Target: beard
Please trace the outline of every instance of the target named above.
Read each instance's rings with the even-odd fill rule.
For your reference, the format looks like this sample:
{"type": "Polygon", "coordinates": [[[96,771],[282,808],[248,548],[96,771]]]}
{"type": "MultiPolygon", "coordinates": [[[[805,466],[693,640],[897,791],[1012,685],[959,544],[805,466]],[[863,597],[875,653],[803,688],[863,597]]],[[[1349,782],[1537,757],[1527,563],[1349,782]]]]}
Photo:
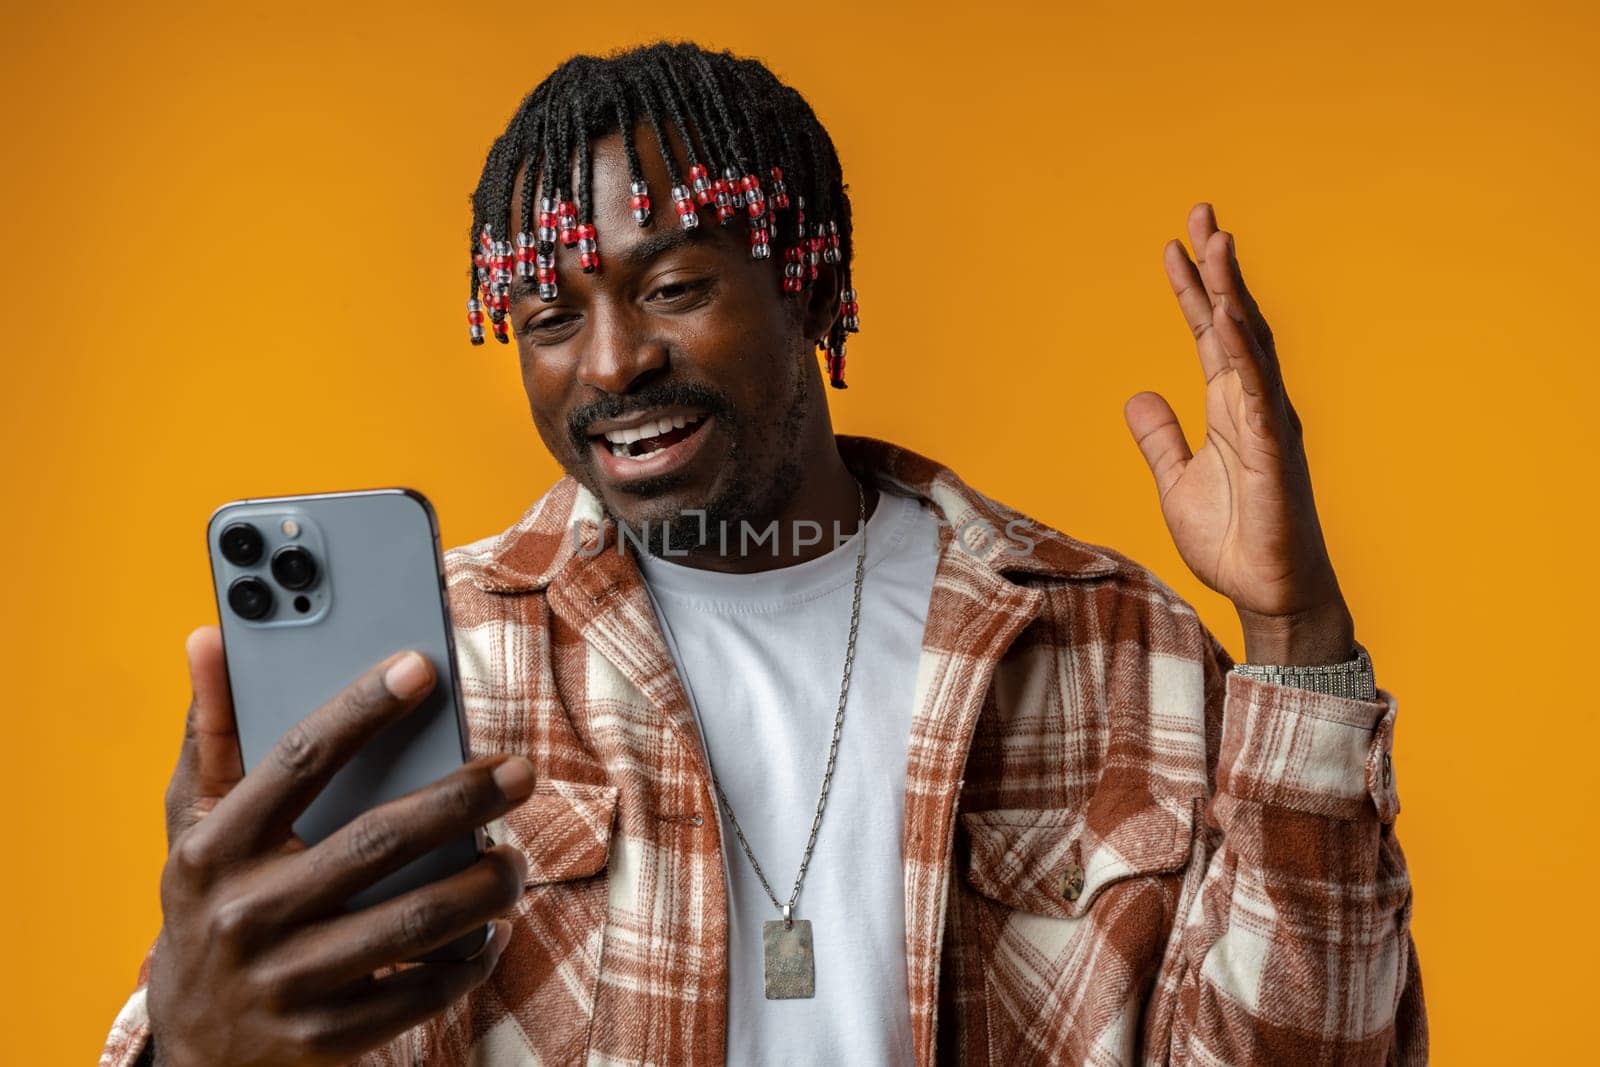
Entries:
{"type": "MultiPolygon", "coordinates": [[[[617,515],[590,479],[568,470],[595,493],[604,513],[616,523],[619,537],[632,542],[638,550],[669,559],[709,549],[739,552],[749,538],[760,538],[799,490],[805,473],[800,447],[810,416],[812,399],[803,359],[795,359],[789,387],[770,430],[754,443],[742,444],[750,422],[723,391],[699,383],[665,382],[625,396],[610,396],[572,412],[568,429],[579,455],[587,455],[587,426],[598,419],[615,418],[633,410],[678,405],[700,409],[714,415],[728,442],[722,470],[712,497],[699,505],[628,518],[617,515]]],[[[678,489],[684,478],[668,474],[633,484],[632,492],[645,498],[678,489]]]]}

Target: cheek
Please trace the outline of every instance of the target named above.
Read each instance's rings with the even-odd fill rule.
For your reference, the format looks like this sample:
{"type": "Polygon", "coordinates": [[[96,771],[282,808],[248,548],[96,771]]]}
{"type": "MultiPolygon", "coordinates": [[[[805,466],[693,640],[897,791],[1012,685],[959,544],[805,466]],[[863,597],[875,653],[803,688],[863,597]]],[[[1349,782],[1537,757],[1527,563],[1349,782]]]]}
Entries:
{"type": "Polygon", "coordinates": [[[542,353],[536,357],[523,359],[521,365],[522,378],[530,412],[537,430],[549,450],[559,456],[571,453],[571,443],[567,433],[568,394],[572,383],[571,368],[564,362],[542,353]]]}
{"type": "Polygon", "coordinates": [[[741,273],[740,284],[729,305],[730,312],[716,327],[714,343],[719,365],[733,377],[727,387],[762,405],[783,403],[791,396],[795,362],[804,358],[809,347],[802,336],[800,318],[788,297],[778,291],[778,281],[768,276],[762,264],[753,264],[741,273]]]}

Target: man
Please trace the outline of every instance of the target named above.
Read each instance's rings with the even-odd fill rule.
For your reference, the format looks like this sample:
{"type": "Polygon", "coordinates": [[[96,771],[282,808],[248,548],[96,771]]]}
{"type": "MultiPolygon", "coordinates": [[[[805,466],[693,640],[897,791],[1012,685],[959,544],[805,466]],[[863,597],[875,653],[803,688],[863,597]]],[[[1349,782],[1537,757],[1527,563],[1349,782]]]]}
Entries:
{"type": "Polygon", "coordinates": [[[814,346],[824,349],[829,382],[844,385],[845,340],[857,327],[849,201],[832,143],[802,98],[758,64],[686,45],[659,45],[603,59],[573,58],[531,93],[489,155],[475,199],[469,331],[516,343],[535,426],[567,473],[506,533],[449,553],[450,592],[476,761],[436,786],[372,812],[309,848],[286,827],[362,740],[415,704],[434,679],[422,657],[398,652],[318,711],[246,776],[239,764],[218,632],[199,629],[188,643],[195,698],[169,799],[163,930],[102,1062],[186,1064],[322,1063],[1375,1063],[1426,1059],[1426,1032],[1405,864],[1394,833],[1393,696],[1375,688],[1319,529],[1297,417],[1286,396],[1270,331],[1207,204],[1188,219],[1198,264],[1174,240],[1165,265],[1207,377],[1207,442],[1193,455],[1166,400],[1141,392],[1125,408],[1183,560],[1240,611],[1249,663],[1237,666],[1184,600],[1128,557],[1048,529],[977,493],[939,464],[884,442],[833,435],[814,346]],[[466,828],[487,823],[497,844],[469,871],[354,915],[326,904],[328,884],[354,889],[466,828]],[[470,961],[393,966],[499,917],[487,948],[470,961]]]}

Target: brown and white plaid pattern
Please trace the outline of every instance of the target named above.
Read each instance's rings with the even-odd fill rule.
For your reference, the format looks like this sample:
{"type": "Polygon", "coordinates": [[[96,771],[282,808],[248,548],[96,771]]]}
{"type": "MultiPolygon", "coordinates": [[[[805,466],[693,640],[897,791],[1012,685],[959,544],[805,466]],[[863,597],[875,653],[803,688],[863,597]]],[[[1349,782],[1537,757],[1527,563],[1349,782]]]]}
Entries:
{"type": "MultiPolygon", "coordinates": [[[[1174,590],[1126,556],[1031,523],[1010,528],[1038,541],[1030,554],[999,533],[1021,515],[975,492],[939,464],[881,441],[841,436],[839,449],[858,475],[924,499],[946,523],[918,672],[903,841],[910,1006],[918,1063],[1373,1064],[1426,1062],[1426,1021],[1410,923],[1411,887],[1393,824],[1398,808],[1389,756],[1396,702],[1386,690],[1371,704],[1230,675],[1231,658],[1174,590]]],[[[474,751],[527,753],[543,779],[535,797],[489,831],[524,848],[531,864],[512,939],[492,979],[446,1013],[360,1061],[364,1064],[720,1064],[725,1050],[728,937],[720,823],[694,720],[632,556],[577,552],[571,526],[588,538],[613,529],[588,491],[563,478],[509,531],[448,553],[450,591],[474,751]]],[[[101,1064],[134,1064],[147,1038],[142,982],[113,1026],[101,1064]]]]}

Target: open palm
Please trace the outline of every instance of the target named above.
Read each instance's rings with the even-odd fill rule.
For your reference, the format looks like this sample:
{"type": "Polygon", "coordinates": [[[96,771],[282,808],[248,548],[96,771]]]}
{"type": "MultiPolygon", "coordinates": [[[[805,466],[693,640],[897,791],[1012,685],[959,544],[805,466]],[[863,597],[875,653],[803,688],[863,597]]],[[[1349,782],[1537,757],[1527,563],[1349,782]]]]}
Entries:
{"type": "Polygon", "coordinates": [[[1209,203],[1192,208],[1187,224],[1198,267],[1179,240],[1169,241],[1164,251],[1166,272],[1181,311],[1192,332],[1206,383],[1206,439],[1193,454],[1170,404],[1156,392],[1140,392],[1126,401],[1124,417],[1155,479],[1165,520],[1183,560],[1206,586],[1230,598],[1240,611],[1273,617],[1296,617],[1340,601],[1339,592],[1315,509],[1299,420],[1285,389],[1271,331],[1243,281],[1231,234],[1219,230],[1209,203]]]}

